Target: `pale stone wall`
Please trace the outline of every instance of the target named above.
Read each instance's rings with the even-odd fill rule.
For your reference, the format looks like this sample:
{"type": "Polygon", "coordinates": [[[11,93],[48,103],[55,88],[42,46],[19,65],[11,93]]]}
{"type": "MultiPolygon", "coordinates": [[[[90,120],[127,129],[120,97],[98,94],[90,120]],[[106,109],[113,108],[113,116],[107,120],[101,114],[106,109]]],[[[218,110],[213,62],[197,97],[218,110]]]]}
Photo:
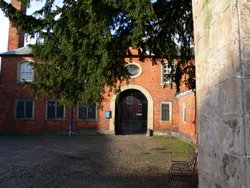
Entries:
{"type": "Polygon", "coordinates": [[[250,188],[250,157],[250,138],[250,0],[192,0],[193,4],[195,45],[197,88],[197,118],[198,132],[199,162],[198,166],[199,172],[199,187],[202,188],[237,188],[250,188]]]}

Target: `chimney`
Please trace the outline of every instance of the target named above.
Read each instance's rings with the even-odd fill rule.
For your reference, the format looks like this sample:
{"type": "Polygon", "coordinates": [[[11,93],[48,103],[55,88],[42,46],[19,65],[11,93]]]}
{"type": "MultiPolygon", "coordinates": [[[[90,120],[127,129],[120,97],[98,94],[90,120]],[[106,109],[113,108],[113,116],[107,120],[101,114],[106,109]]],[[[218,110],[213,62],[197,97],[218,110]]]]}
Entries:
{"type": "MultiPolygon", "coordinates": [[[[10,22],[9,26],[9,30],[8,45],[8,51],[10,50],[14,50],[21,47],[24,47],[25,34],[23,32],[19,31],[15,28],[11,22],[10,22]]],[[[16,8],[17,10],[21,10],[24,13],[26,13],[26,6],[24,5],[20,2],[16,0],[11,0],[11,2],[12,6],[16,8]]]]}

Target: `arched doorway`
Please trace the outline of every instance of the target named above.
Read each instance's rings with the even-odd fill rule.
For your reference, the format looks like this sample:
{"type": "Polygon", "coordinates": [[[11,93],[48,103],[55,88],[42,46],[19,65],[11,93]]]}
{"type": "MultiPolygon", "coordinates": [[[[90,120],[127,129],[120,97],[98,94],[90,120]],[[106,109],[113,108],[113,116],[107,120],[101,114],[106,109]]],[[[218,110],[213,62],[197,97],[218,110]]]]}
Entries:
{"type": "MultiPolygon", "coordinates": [[[[152,130],[154,129],[153,120],[153,109],[154,104],[153,99],[151,95],[148,90],[143,87],[139,85],[131,84],[127,84],[129,85],[122,86],[120,92],[121,90],[121,93],[127,90],[135,89],[136,90],[140,91],[146,98],[148,103],[147,122],[147,128],[148,130],[152,130]]],[[[110,119],[109,126],[109,130],[115,133],[115,129],[116,105],[116,101],[118,100],[119,94],[114,94],[116,95],[113,95],[110,101],[110,109],[112,113],[112,115],[110,119]]]]}
{"type": "Polygon", "coordinates": [[[116,110],[115,123],[115,133],[118,134],[145,134],[147,131],[147,119],[148,103],[147,99],[143,93],[138,90],[134,89],[130,89],[123,91],[117,98],[116,103],[116,107],[115,112],[116,110]]]}

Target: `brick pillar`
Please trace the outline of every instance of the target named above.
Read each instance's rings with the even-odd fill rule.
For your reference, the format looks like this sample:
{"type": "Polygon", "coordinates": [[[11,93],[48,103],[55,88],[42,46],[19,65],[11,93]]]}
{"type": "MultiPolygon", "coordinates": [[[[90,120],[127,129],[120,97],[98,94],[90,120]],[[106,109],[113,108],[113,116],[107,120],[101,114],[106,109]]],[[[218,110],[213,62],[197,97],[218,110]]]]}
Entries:
{"type": "MultiPolygon", "coordinates": [[[[13,50],[24,46],[24,42],[25,34],[23,32],[19,31],[13,26],[11,22],[10,21],[9,30],[8,46],[8,50],[13,50]]],[[[19,10],[22,10],[25,14],[26,12],[26,6],[23,5],[23,4],[16,0],[12,0],[11,2],[12,6],[19,10]]]]}

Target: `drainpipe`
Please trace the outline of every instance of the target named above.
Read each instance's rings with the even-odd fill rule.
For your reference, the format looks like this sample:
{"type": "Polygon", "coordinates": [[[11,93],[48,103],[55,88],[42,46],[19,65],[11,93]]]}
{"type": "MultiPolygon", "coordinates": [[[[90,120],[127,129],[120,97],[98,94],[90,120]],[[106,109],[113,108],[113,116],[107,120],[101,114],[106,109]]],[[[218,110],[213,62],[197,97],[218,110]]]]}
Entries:
{"type": "Polygon", "coordinates": [[[72,135],[73,121],[73,107],[70,107],[70,114],[69,127],[68,136],[71,137],[72,135]]]}

